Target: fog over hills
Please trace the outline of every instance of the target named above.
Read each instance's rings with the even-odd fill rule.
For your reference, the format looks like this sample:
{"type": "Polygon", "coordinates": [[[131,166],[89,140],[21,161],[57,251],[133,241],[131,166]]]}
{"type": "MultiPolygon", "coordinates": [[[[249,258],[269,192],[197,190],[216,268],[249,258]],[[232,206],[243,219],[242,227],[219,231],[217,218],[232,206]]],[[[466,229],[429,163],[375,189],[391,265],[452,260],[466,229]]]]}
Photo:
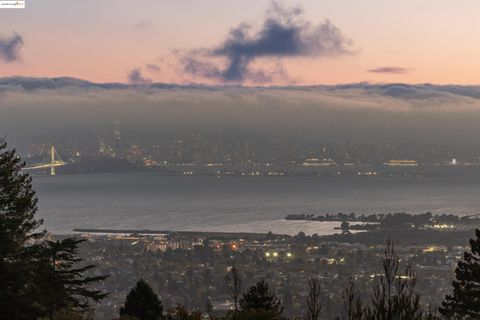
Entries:
{"type": "Polygon", "coordinates": [[[480,86],[439,85],[423,84],[375,84],[363,83],[328,86],[245,87],[235,86],[209,86],[193,84],[183,85],[156,83],[141,85],[131,85],[119,83],[95,83],[67,77],[57,78],[38,78],[10,77],[0,79],[0,132],[7,135],[14,140],[35,138],[39,135],[74,135],[84,132],[93,132],[112,125],[113,121],[120,121],[125,128],[155,132],[162,132],[174,130],[198,130],[219,128],[291,136],[332,142],[349,140],[355,142],[419,143],[477,145],[480,134],[480,86]]]}

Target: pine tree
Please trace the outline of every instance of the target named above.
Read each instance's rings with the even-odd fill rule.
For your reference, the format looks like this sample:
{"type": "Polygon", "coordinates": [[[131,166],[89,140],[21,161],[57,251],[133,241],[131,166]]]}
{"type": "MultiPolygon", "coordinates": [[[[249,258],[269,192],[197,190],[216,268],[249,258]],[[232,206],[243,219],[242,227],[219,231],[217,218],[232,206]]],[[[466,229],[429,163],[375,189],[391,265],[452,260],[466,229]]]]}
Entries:
{"type": "Polygon", "coordinates": [[[88,289],[88,284],[101,280],[105,277],[83,278],[83,273],[90,270],[92,266],[78,268],[74,266],[81,261],[77,256],[77,249],[78,241],[70,239],[59,242],[55,245],[44,240],[45,231],[37,231],[43,221],[34,219],[37,209],[37,199],[32,188],[32,179],[28,174],[21,171],[25,165],[13,150],[8,149],[5,141],[0,138],[0,296],[1,316],[6,319],[27,320],[48,317],[52,318],[57,308],[63,308],[62,312],[76,311],[77,307],[87,308],[89,298],[98,301],[104,297],[103,293],[88,289]],[[52,258],[53,251],[57,255],[52,258]]]}
{"type": "Polygon", "coordinates": [[[45,241],[42,253],[42,267],[40,273],[37,278],[40,285],[42,303],[47,307],[49,315],[53,318],[56,312],[63,309],[68,309],[81,312],[88,311],[91,301],[99,302],[108,295],[99,290],[89,288],[90,285],[104,280],[108,276],[85,276],[95,265],[88,265],[78,266],[82,260],[77,255],[79,245],[86,240],[82,239],[67,238],[60,241],[45,241]]]}
{"type": "Polygon", "coordinates": [[[35,193],[32,189],[32,178],[20,170],[26,165],[16,154],[14,149],[9,150],[5,141],[0,138],[0,304],[2,308],[2,315],[7,319],[34,319],[42,315],[43,309],[34,303],[38,289],[33,283],[35,272],[34,268],[39,247],[34,242],[42,237],[44,233],[35,231],[41,226],[42,221],[35,219],[37,200],[35,193]]]}
{"type": "Polygon", "coordinates": [[[455,272],[457,278],[452,282],[453,290],[453,294],[447,295],[439,309],[440,313],[447,318],[458,319],[480,319],[480,230],[476,228],[476,239],[470,239],[470,251],[465,252],[463,259],[458,262],[455,272]]]}
{"type": "Polygon", "coordinates": [[[246,319],[269,320],[282,319],[282,311],[283,311],[281,303],[276,296],[270,291],[267,283],[263,279],[253,286],[244,294],[240,300],[240,306],[241,310],[239,319],[246,319]]]}
{"type": "Polygon", "coordinates": [[[158,297],[148,283],[141,279],[131,291],[128,293],[125,304],[120,310],[120,315],[122,319],[127,318],[127,319],[146,320],[156,320],[163,319],[163,307],[161,302],[158,297]]]}

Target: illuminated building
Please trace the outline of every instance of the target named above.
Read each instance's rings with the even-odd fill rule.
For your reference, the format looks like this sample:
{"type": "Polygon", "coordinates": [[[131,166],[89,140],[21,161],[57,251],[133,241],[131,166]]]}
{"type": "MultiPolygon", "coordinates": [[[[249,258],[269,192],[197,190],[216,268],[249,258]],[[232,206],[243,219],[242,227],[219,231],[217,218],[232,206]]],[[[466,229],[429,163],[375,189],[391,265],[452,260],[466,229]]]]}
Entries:
{"type": "Polygon", "coordinates": [[[302,165],[308,167],[314,166],[312,167],[321,166],[334,166],[337,164],[331,159],[325,159],[321,160],[317,158],[308,158],[310,159],[305,159],[302,165]]]}
{"type": "Polygon", "coordinates": [[[401,160],[390,160],[384,165],[393,166],[418,166],[418,163],[414,160],[408,160],[405,159],[401,160]]]}

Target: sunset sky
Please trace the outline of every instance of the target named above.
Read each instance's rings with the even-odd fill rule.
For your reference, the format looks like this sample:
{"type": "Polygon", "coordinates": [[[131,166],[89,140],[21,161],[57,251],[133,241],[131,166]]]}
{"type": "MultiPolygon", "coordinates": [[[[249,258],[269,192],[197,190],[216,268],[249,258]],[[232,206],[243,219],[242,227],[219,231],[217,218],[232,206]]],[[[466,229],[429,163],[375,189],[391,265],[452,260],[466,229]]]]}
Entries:
{"type": "Polygon", "coordinates": [[[158,82],[224,84],[332,84],[358,82],[389,83],[478,84],[480,73],[480,0],[408,0],[396,1],[374,0],[310,0],[273,2],[269,0],[241,1],[209,0],[162,1],[156,0],[133,1],[115,0],[27,0],[25,9],[0,9],[0,77],[17,75],[39,77],[69,76],[96,82],[131,82],[135,83],[158,82]]]}

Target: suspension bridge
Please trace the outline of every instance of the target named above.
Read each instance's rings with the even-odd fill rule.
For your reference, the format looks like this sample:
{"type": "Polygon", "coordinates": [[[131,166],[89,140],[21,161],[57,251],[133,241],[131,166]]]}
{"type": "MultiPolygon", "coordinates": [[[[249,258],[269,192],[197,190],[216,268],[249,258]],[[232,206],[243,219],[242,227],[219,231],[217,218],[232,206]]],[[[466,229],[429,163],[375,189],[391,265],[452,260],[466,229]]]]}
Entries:
{"type": "Polygon", "coordinates": [[[50,169],[50,175],[54,177],[56,173],[54,168],[58,167],[66,165],[66,164],[58,154],[53,145],[50,149],[49,154],[49,158],[47,162],[45,163],[35,164],[31,166],[23,168],[24,170],[45,169],[51,168],[50,169]]]}

